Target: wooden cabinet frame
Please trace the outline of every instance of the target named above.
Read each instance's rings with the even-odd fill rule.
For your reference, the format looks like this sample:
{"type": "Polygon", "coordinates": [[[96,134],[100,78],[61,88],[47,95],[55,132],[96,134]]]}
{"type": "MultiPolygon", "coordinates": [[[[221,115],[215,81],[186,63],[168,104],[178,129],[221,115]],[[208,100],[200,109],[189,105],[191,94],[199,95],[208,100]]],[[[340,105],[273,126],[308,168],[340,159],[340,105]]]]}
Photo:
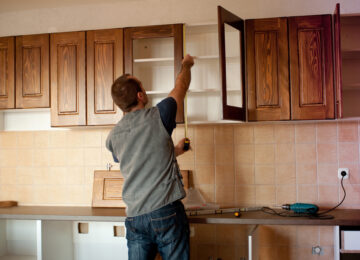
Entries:
{"type": "Polygon", "coordinates": [[[16,108],[45,108],[50,107],[49,71],[49,34],[43,34],[41,35],[36,35],[20,36],[16,37],[16,108]]]}
{"type": "Polygon", "coordinates": [[[223,119],[234,120],[239,120],[246,121],[246,106],[245,83],[245,61],[244,42],[245,42],[244,21],[243,20],[220,6],[218,6],[218,20],[219,42],[220,69],[221,73],[222,97],[223,119]],[[240,35],[240,39],[239,46],[241,58],[241,69],[239,72],[241,80],[240,80],[242,88],[241,90],[242,92],[242,107],[237,107],[228,105],[227,100],[227,93],[226,70],[226,64],[225,41],[225,23],[239,30],[240,35]]]}
{"type": "Polygon", "coordinates": [[[0,40],[0,109],[8,109],[15,108],[15,75],[14,77],[15,71],[15,57],[14,53],[15,49],[15,37],[2,37],[0,40]]]}
{"type": "Polygon", "coordinates": [[[123,114],[113,101],[111,94],[111,87],[114,81],[123,74],[123,29],[111,29],[107,30],[102,30],[88,31],[87,34],[87,103],[87,125],[107,125],[116,124],[121,118],[123,114]]]}
{"type": "Polygon", "coordinates": [[[52,34],[50,38],[50,50],[51,72],[51,101],[52,105],[51,110],[51,126],[69,126],[86,125],[86,101],[85,58],[85,32],[70,32],[68,33],[62,33],[52,34]]]}
{"type": "MultiPolygon", "coordinates": [[[[160,38],[173,37],[174,41],[174,83],[177,76],[181,70],[183,55],[183,24],[175,24],[173,25],[166,25],[150,26],[140,27],[126,28],[124,34],[124,61],[125,73],[133,74],[133,40],[137,39],[154,38],[160,38]]],[[[184,107],[182,106],[177,108],[176,122],[180,123],[184,122],[184,107]]],[[[169,88],[169,93],[171,90],[169,88]]]]}

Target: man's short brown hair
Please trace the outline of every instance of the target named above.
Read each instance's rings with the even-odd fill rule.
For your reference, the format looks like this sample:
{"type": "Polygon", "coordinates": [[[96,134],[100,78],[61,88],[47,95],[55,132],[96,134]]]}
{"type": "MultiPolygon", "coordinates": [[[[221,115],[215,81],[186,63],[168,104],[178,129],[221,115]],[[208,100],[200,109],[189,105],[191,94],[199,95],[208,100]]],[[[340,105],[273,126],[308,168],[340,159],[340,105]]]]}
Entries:
{"type": "Polygon", "coordinates": [[[111,93],[113,100],[118,107],[124,112],[128,112],[132,110],[130,109],[138,104],[137,95],[138,92],[142,92],[139,82],[135,80],[136,79],[130,77],[130,74],[124,74],[117,79],[116,79],[111,88],[111,93]]]}

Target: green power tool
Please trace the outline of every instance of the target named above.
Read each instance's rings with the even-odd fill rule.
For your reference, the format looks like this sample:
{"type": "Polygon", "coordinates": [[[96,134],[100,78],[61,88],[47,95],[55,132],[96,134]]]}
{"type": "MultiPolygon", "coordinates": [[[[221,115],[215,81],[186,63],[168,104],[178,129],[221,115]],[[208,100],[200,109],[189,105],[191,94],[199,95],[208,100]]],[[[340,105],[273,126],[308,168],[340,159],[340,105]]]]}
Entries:
{"type": "Polygon", "coordinates": [[[289,210],[293,211],[294,213],[305,214],[315,214],[317,213],[319,209],[317,205],[304,203],[295,203],[293,204],[286,204],[282,205],[282,209],[289,210]]]}

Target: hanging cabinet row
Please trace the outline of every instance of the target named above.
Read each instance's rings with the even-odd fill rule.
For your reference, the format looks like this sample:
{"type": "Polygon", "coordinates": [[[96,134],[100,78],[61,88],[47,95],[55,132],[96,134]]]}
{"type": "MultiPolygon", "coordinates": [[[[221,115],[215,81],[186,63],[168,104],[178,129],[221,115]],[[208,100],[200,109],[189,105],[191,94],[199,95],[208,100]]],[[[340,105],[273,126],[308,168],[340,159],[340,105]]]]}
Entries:
{"type": "MultiPolygon", "coordinates": [[[[166,96],[173,87],[177,75],[181,69],[181,61],[185,52],[195,56],[195,65],[192,70],[192,79],[187,99],[188,122],[192,123],[207,122],[218,122],[225,119],[247,121],[330,119],[341,116],[341,105],[347,107],[341,95],[347,88],[341,89],[341,58],[341,48],[336,39],[340,39],[340,26],[335,17],[335,30],[332,29],[332,15],[324,15],[243,20],[218,6],[218,24],[208,25],[192,25],[184,27],[180,24],[89,31],[0,38],[0,109],[16,108],[49,107],[49,87],[51,91],[51,126],[106,125],[114,124],[123,116],[112,100],[110,90],[112,82],[124,72],[132,74],[141,79],[149,97],[149,105],[154,105],[166,96]],[[334,76],[336,80],[337,95],[335,96],[334,76]],[[338,52],[333,55],[333,45],[338,52]],[[335,97],[337,108],[335,112],[335,97]]],[[[184,122],[184,107],[178,107],[177,122],[184,122]]],[[[349,64],[359,55],[346,55],[349,64]]]]}

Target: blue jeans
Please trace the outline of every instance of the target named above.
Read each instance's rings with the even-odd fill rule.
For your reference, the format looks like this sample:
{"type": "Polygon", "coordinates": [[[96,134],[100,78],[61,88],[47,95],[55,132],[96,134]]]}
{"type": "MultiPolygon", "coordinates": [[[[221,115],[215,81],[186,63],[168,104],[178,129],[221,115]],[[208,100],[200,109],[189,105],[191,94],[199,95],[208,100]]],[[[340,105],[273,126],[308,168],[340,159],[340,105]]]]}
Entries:
{"type": "Polygon", "coordinates": [[[190,258],[189,245],[189,225],[182,201],[176,201],[150,213],[134,217],[128,217],[125,222],[126,228],[126,234],[128,249],[128,254],[129,260],[146,260],[155,259],[156,253],[159,252],[163,260],[187,260],[190,258]]]}

